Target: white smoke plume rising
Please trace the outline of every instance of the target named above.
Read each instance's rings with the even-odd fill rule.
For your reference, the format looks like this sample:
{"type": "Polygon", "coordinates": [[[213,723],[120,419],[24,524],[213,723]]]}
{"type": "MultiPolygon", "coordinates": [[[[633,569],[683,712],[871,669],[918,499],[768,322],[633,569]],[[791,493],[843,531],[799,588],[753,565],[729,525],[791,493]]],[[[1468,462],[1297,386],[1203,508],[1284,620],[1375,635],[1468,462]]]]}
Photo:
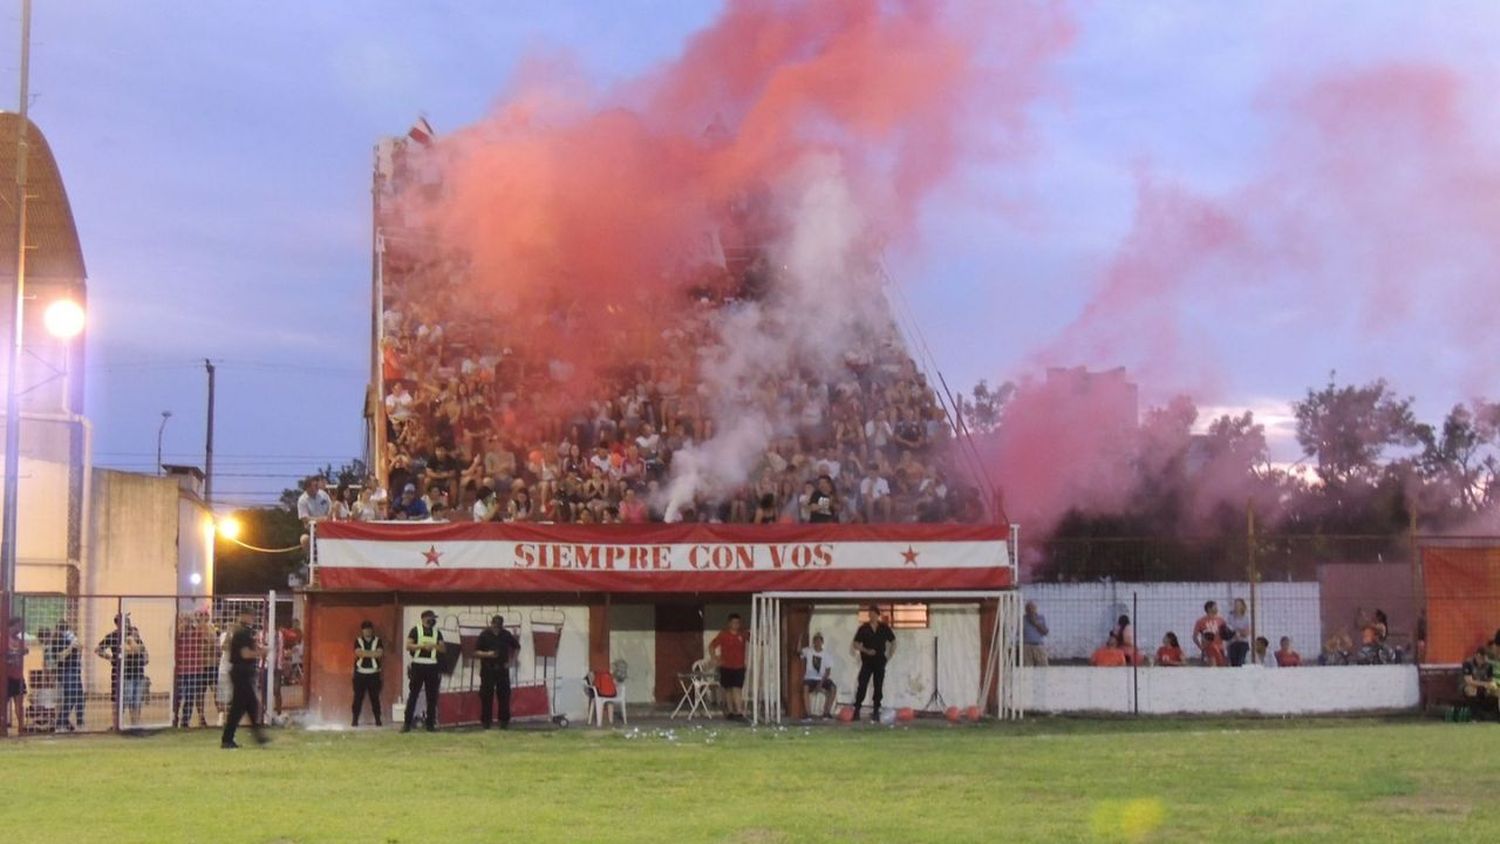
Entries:
{"type": "Polygon", "coordinates": [[[672,476],[665,490],[667,521],[678,521],[700,496],[716,498],[745,483],[773,439],[794,434],[806,402],[827,409],[829,390],[844,373],[845,355],[890,334],[891,326],[879,285],[871,226],[857,205],[838,155],[826,153],[805,156],[776,189],[775,203],[787,225],[784,236],[768,248],[773,268],[769,288],[762,299],[730,304],[719,317],[718,344],[700,351],[700,378],[714,424],[714,436],[689,446],[674,456],[672,476]],[[810,384],[807,396],[798,395],[810,384]]]}

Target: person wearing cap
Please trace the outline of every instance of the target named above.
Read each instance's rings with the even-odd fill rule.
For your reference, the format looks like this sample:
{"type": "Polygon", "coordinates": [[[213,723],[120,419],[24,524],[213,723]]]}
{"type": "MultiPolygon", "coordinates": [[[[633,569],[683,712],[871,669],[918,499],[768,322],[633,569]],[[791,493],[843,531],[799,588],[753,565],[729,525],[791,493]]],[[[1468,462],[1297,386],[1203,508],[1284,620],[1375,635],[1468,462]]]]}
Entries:
{"type": "Polygon", "coordinates": [[[510,668],[520,650],[520,643],[510,631],[504,628],[504,616],[496,615],[491,618],[490,625],[480,633],[476,646],[475,655],[480,661],[480,719],[484,729],[491,729],[495,698],[498,692],[500,725],[502,729],[508,728],[511,715],[510,668]]]}
{"type": "Polygon", "coordinates": [[[436,629],[436,613],[427,609],[421,615],[421,623],[411,628],[407,636],[406,649],[409,655],[408,679],[409,683],[402,732],[408,732],[412,729],[418,693],[424,694],[426,700],[425,727],[428,732],[436,731],[437,704],[441,677],[439,654],[444,642],[441,632],[436,629]]]}
{"type": "Polygon", "coordinates": [[[400,497],[390,506],[390,517],[397,520],[426,520],[431,516],[426,503],[417,492],[417,487],[413,483],[409,483],[404,486],[400,497]]]}
{"type": "Polygon", "coordinates": [[[268,651],[258,642],[253,625],[256,611],[247,604],[241,606],[237,614],[237,620],[230,636],[228,654],[230,664],[231,698],[221,737],[221,749],[236,749],[240,746],[234,740],[241,719],[248,715],[255,739],[260,745],[269,741],[262,728],[255,686],[257,667],[268,651]]]}
{"type": "Polygon", "coordinates": [[[824,648],[824,636],[820,633],[814,633],[810,647],[804,648],[801,654],[805,665],[803,684],[804,712],[807,718],[813,717],[812,699],[814,694],[821,693],[823,697],[823,711],[821,717],[827,719],[832,717],[832,711],[836,698],[836,686],[832,678],[832,657],[824,648]]]}
{"type": "Polygon", "coordinates": [[[383,641],[375,634],[373,621],[363,620],[359,634],[354,641],[354,656],[352,726],[358,727],[364,700],[367,696],[376,726],[382,726],[382,712],[380,698],[382,683],[381,667],[383,656],[383,641]]]}

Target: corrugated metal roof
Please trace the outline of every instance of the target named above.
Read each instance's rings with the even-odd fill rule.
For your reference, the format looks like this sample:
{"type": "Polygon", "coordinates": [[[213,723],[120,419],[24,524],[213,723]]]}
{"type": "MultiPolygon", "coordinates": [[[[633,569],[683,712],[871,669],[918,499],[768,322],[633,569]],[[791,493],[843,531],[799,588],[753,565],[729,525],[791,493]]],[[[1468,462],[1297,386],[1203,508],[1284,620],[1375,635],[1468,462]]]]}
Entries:
{"type": "MultiPolygon", "coordinates": [[[[27,138],[29,148],[28,165],[27,280],[62,280],[80,282],[87,277],[79,239],[60,171],[45,137],[34,122],[30,122],[27,138]]],[[[18,130],[21,124],[20,116],[12,112],[0,112],[0,279],[13,279],[16,269],[14,187],[18,130]]]]}

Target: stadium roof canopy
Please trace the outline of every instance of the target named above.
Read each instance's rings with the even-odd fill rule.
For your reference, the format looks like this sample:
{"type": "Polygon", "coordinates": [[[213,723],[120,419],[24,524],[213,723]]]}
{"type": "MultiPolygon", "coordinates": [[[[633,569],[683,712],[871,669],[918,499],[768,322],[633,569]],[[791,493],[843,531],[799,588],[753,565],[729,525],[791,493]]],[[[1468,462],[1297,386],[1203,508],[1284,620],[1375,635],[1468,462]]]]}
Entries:
{"type": "MultiPolygon", "coordinates": [[[[30,122],[27,138],[29,147],[28,174],[27,242],[30,247],[27,260],[27,281],[61,281],[82,282],[86,276],[82,250],[61,174],[46,138],[34,122],[30,122]]],[[[15,232],[16,214],[14,191],[18,132],[22,120],[17,113],[0,111],[0,198],[0,279],[14,279],[16,265],[15,232]]]]}

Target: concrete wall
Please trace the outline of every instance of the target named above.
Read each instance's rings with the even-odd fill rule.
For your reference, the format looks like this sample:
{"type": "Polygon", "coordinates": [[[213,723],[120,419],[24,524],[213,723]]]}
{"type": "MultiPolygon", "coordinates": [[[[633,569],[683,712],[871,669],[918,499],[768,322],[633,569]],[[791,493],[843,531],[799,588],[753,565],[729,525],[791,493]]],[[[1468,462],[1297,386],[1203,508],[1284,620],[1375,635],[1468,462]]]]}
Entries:
{"type": "Polygon", "coordinates": [[[628,675],[625,690],[627,702],[647,705],[653,702],[656,679],[655,668],[656,657],[655,606],[651,604],[611,604],[608,609],[608,618],[611,662],[623,660],[627,663],[628,675]]]}
{"type": "MultiPolygon", "coordinates": [[[[22,592],[66,593],[69,558],[68,551],[68,511],[69,491],[67,463],[23,457],[20,462],[20,495],[18,501],[17,589],[22,592]]],[[[3,456],[0,456],[0,472],[3,472],[3,456]]],[[[0,502],[4,491],[0,490],[0,502]]]]}
{"type": "Polygon", "coordinates": [[[1268,669],[1255,667],[1225,669],[1142,667],[1136,673],[1127,668],[1058,667],[1021,669],[1018,679],[1025,710],[1040,713],[1095,713],[1124,714],[1134,712],[1135,678],[1139,681],[1139,712],[1153,714],[1220,714],[1243,713],[1282,715],[1413,709],[1420,704],[1417,667],[1413,665],[1347,666],[1268,669]]]}
{"type": "MultiPolygon", "coordinates": [[[[1235,598],[1249,598],[1249,583],[1116,583],[1051,583],[1023,585],[1023,599],[1036,602],[1050,629],[1046,645],[1051,660],[1086,660],[1105,640],[1119,615],[1132,615],[1136,628],[1136,641],[1142,652],[1153,655],[1165,632],[1175,632],[1188,656],[1197,656],[1191,642],[1191,631],[1207,600],[1218,601],[1221,615],[1227,615],[1235,598]]],[[[1257,590],[1257,631],[1271,641],[1273,649],[1281,636],[1291,636],[1295,648],[1307,659],[1315,658],[1323,644],[1319,586],[1316,582],[1260,583],[1257,590]]]]}

